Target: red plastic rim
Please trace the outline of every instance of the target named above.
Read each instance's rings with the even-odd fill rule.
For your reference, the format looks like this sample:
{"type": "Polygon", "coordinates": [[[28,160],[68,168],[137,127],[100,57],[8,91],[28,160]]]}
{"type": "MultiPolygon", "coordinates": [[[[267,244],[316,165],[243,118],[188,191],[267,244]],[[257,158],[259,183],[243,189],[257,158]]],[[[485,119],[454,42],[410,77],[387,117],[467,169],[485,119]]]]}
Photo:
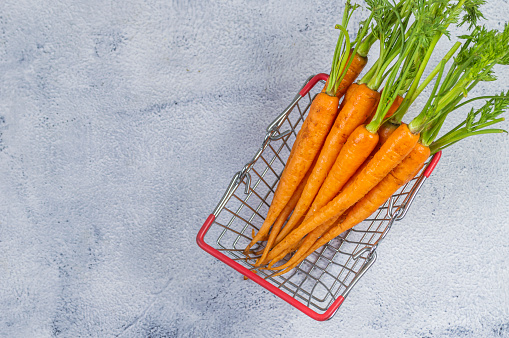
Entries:
{"type": "Polygon", "coordinates": [[[431,161],[427,167],[423,174],[426,178],[430,178],[429,177],[432,173],[436,167],[441,157],[442,152],[440,151],[433,156],[433,157],[431,161]]]}
{"type": "Polygon", "coordinates": [[[329,77],[329,75],[324,73],[320,73],[316,75],[302,88],[303,89],[299,92],[300,96],[305,96],[316,84],[319,80],[327,81],[329,77]]]}
{"type": "Polygon", "coordinates": [[[196,238],[198,246],[208,253],[226,264],[276,295],[315,320],[322,321],[330,319],[332,317],[344,300],[344,296],[339,296],[329,308],[322,315],[314,311],[264,279],[233,260],[214,248],[207,244],[204,239],[206,234],[215,220],[215,216],[211,213],[208,217],[201,228],[196,238]]]}

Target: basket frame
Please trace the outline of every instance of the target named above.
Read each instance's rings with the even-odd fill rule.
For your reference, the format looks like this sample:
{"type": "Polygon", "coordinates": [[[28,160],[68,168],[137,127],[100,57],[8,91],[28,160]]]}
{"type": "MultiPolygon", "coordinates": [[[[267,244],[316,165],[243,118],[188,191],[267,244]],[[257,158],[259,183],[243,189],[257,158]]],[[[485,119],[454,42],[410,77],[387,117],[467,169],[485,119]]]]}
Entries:
{"type": "Polygon", "coordinates": [[[287,108],[268,126],[266,135],[260,148],[251,160],[242,169],[234,175],[226,191],[214,210],[207,218],[198,233],[196,239],[198,246],[208,253],[268,290],[312,318],[319,321],[328,320],[333,317],[336,312],[352,289],[377,259],[376,249],[380,243],[386,236],[395,221],[399,221],[404,218],[421,187],[434,170],[441,156],[441,151],[434,155],[414,184],[402,204],[397,208],[393,208],[392,197],[387,206],[387,212],[390,218],[386,227],[378,240],[372,245],[363,248],[351,255],[354,260],[364,255],[365,262],[346,288],[323,313],[319,313],[268,281],[206,242],[205,237],[219,214],[225,207],[241,183],[245,184],[245,193],[247,194],[251,186],[251,177],[250,172],[253,166],[260,157],[271,141],[275,141],[287,136],[290,131],[282,133],[278,131],[284,121],[301,99],[307,95],[319,82],[325,82],[328,78],[328,74],[320,73],[307,79],[303,86],[287,108]]]}

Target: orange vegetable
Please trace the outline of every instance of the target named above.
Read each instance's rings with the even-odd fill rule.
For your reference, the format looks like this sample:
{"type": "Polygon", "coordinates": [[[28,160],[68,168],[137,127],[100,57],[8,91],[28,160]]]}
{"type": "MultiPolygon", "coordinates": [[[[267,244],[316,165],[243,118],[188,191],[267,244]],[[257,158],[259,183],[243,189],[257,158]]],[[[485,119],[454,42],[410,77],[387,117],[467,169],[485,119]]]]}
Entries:
{"type": "Polygon", "coordinates": [[[317,227],[335,217],[339,217],[347,209],[353,205],[363,197],[373,188],[393,169],[406,157],[415,146],[419,138],[419,134],[414,134],[408,129],[407,125],[403,124],[398,127],[372,159],[349,186],[324,207],[302,223],[299,227],[295,229],[287,236],[273,249],[269,255],[269,259],[275,257],[284,250],[298,241],[317,227]]]}
{"type": "Polygon", "coordinates": [[[290,214],[293,210],[298,202],[307,181],[311,173],[313,167],[316,162],[316,158],[313,164],[306,174],[306,175],[299,185],[297,189],[290,199],[289,201],[276,220],[270,231],[267,243],[263,251],[262,257],[256,262],[255,267],[259,266],[259,261],[260,263],[265,259],[275,240],[280,230],[290,214]]]}
{"type": "MultiPolygon", "coordinates": [[[[360,55],[356,53],[344,77],[340,83],[336,92],[336,96],[339,98],[343,97],[347,91],[349,91],[351,86],[362,71],[368,62],[368,58],[360,55]]],[[[324,93],[328,85],[328,81],[327,81],[322,91],[324,93]]],[[[350,58],[351,56],[351,51],[350,52],[350,58]]],[[[345,96],[345,101],[347,98],[345,96]]]]}
{"type": "Polygon", "coordinates": [[[272,225],[291,198],[300,183],[309,169],[315,157],[320,150],[332,124],[336,118],[339,99],[335,96],[331,96],[326,93],[319,93],[312,102],[308,115],[304,122],[292,148],[289,159],[282,174],[276,190],[266,218],[259,231],[246,248],[244,252],[246,255],[252,246],[268,233],[272,225]]]}
{"type": "Polygon", "coordinates": [[[293,230],[294,227],[299,224],[309,208],[342,148],[350,135],[358,126],[364,122],[379,98],[378,92],[370,89],[365,85],[360,85],[353,88],[355,92],[340,111],[320,153],[318,160],[308,181],[300,199],[285,228],[281,231],[275,242],[278,243],[293,230]]]}
{"type": "Polygon", "coordinates": [[[374,134],[366,130],[365,125],[361,125],[355,129],[346,142],[320,189],[307,213],[306,219],[323,207],[337,195],[349,179],[363,163],[376,146],[379,140],[378,134],[374,134]]]}
{"type": "MultiPolygon", "coordinates": [[[[430,154],[429,148],[418,143],[404,160],[397,166],[374,188],[365,196],[347,213],[345,218],[337,222],[321,237],[311,247],[307,246],[306,250],[299,250],[286,265],[278,268],[286,268],[287,272],[300,263],[303,259],[323,245],[347,230],[351,228],[370,216],[394,194],[398,189],[410,181],[420,171],[430,154]]],[[[304,244],[299,248],[305,249],[304,244]]]]}

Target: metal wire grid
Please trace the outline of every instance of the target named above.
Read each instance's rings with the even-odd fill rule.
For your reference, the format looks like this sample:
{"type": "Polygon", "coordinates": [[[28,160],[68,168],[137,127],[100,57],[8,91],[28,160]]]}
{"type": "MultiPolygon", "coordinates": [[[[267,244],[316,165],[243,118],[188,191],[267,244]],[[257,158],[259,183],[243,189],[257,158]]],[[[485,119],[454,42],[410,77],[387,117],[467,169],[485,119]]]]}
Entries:
{"type": "MultiPolygon", "coordinates": [[[[317,250],[292,271],[281,276],[271,277],[272,272],[258,269],[258,274],[294,298],[319,313],[325,312],[339,296],[345,297],[364,272],[363,268],[373,263],[376,258],[375,250],[378,243],[387,233],[395,219],[403,217],[405,209],[422,183],[423,178],[421,173],[397,192],[369,218],[317,250]]],[[[216,218],[210,230],[218,238],[215,242],[217,250],[221,251],[249,269],[253,268],[254,261],[245,256],[242,252],[252,237],[252,230],[257,231],[262,223],[270,205],[274,192],[298,131],[308,111],[313,98],[310,92],[305,97],[301,98],[282,120],[277,131],[278,135],[265,144],[255,161],[247,165],[239,179],[243,184],[239,184],[229,199],[217,213],[216,218]]],[[[254,252],[263,247],[254,247],[254,252]]]]}

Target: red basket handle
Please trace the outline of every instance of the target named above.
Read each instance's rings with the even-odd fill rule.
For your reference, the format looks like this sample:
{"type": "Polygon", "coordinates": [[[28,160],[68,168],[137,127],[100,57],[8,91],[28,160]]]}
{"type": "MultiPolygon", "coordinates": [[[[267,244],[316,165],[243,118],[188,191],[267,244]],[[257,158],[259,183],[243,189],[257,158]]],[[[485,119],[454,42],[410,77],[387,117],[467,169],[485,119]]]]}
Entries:
{"type": "Polygon", "coordinates": [[[437,165],[441,157],[442,152],[440,151],[439,150],[433,157],[431,161],[427,167],[424,173],[424,175],[426,178],[430,178],[429,177],[437,165]]]}
{"type": "Polygon", "coordinates": [[[299,92],[300,96],[305,96],[316,84],[319,80],[327,81],[329,77],[329,75],[324,73],[320,73],[316,75],[302,88],[303,89],[299,92]]]}

